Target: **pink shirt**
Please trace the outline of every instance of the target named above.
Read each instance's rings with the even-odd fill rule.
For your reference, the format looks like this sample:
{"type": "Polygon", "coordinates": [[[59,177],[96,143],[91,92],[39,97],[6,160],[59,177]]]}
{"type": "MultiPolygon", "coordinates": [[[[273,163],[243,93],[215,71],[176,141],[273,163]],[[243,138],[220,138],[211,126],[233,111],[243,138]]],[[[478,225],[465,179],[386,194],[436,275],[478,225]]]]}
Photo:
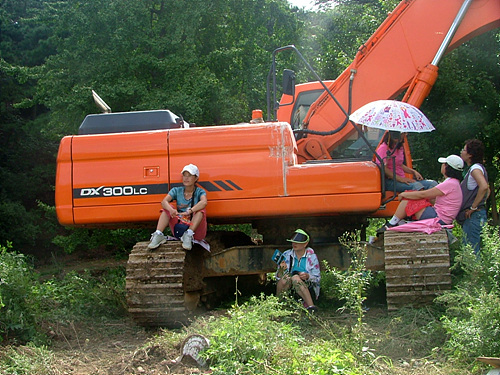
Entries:
{"type": "MultiPolygon", "coordinates": [[[[403,170],[402,166],[404,162],[404,152],[403,147],[396,149],[392,155],[387,159],[387,151],[392,152],[392,151],[384,141],[376,150],[377,153],[384,161],[385,166],[390,170],[393,171],[393,159],[395,156],[396,162],[396,175],[401,177],[405,176],[404,170],[403,170]]],[[[379,160],[377,158],[375,163],[380,164],[379,160]]]]}
{"type": "Polygon", "coordinates": [[[457,215],[460,209],[462,202],[462,193],[459,180],[452,178],[447,178],[445,181],[437,185],[436,188],[440,190],[444,195],[442,196],[437,196],[435,202],[434,207],[438,216],[443,222],[447,224],[451,224],[457,215]]]}

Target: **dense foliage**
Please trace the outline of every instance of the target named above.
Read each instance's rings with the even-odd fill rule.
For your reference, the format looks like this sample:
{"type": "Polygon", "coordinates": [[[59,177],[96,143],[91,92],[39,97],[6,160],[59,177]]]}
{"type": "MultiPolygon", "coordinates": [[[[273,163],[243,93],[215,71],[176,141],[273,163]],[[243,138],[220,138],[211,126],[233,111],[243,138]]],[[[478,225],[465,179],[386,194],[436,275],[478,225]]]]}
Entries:
{"type": "MultiPolygon", "coordinates": [[[[447,362],[453,362],[455,367],[439,373],[463,373],[477,367],[476,356],[499,356],[500,288],[499,250],[491,226],[485,233],[485,245],[478,259],[468,247],[458,250],[454,271],[457,286],[437,299],[438,304],[421,309],[402,310],[378,316],[380,332],[373,323],[366,325],[366,311],[364,303],[368,285],[366,273],[361,264],[355,264],[345,274],[329,267],[322,275],[322,290],[327,294],[332,287],[342,292],[346,304],[338,308],[324,305],[319,314],[310,315],[296,300],[287,298],[280,300],[273,296],[252,297],[245,302],[233,304],[226,314],[201,317],[180,332],[176,330],[162,331],[149,346],[155,350],[177,346],[191,333],[201,334],[209,339],[210,347],[201,354],[215,374],[252,373],[273,374],[278,368],[282,374],[308,373],[313,374],[360,374],[370,372],[381,374],[396,374],[389,352],[402,357],[425,358],[431,373],[447,362]],[[332,281],[332,272],[337,281],[332,281]]],[[[0,373],[41,374],[53,369],[53,353],[40,343],[50,344],[50,335],[65,325],[71,326],[74,321],[90,320],[94,322],[123,316],[125,296],[123,269],[110,270],[104,273],[71,273],[42,280],[33,270],[27,258],[3,247],[0,251],[0,337],[5,343],[18,343],[17,347],[7,345],[0,353],[0,373]]],[[[345,237],[352,254],[362,259],[363,253],[358,246],[357,236],[345,237]]]]}
{"type": "MultiPolygon", "coordinates": [[[[485,145],[485,157],[490,181],[495,182],[498,177],[498,155],[500,135],[499,121],[500,109],[500,78],[498,74],[499,69],[498,48],[499,36],[497,31],[478,36],[463,47],[455,50],[443,60],[440,66],[440,74],[438,79],[422,109],[436,125],[436,130],[429,135],[420,134],[411,138],[414,152],[423,156],[433,155],[428,160],[433,160],[444,152],[459,154],[466,139],[477,138],[481,139],[485,145]]],[[[436,169],[433,164],[422,161],[418,166],[427,175],[436,175],[436,169]]]]}
{"type": "Polygon", "coordinates": [[[226,317],[209,320],[205,328],[206,334],[213,344],[203,353],[204,358],[210,359],[211,367],[215,373],[221,374],[252,373],[269,373],[272,369],[276,369],[285,374],[305,373],[314,374],[362,374],[361,363],[356,363],[356,356],[334,345],[327,345],[323,339],[307,340],[302,333],[296,322],[300,320],[303,313],[300,307],[296,306],[287,307],[283,302],[279,302],[276,297],[253,297],[251,301],[239,306],[234,306],[226,317]]]}

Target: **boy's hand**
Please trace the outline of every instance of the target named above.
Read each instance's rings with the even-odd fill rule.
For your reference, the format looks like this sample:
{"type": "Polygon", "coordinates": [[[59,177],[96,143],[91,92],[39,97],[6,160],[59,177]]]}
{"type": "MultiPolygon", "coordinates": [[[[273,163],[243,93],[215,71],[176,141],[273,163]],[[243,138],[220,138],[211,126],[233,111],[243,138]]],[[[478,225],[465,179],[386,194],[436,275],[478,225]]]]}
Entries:
{"type": "Polygon", "coordinates": [[[278,273],[278,277],[282,278],[286,278],[288,275],[288,271],[287,266],[285,261],[282,261],[279,265],[277,275],[278,273]]]}

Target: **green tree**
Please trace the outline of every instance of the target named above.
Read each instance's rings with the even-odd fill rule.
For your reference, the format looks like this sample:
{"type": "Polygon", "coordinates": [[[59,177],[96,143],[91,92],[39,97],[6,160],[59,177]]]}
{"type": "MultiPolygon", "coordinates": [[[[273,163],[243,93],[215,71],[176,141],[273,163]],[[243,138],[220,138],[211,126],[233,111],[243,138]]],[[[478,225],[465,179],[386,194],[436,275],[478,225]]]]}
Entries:
{"type": "MultiPolygon", "coordinates": [[[[493,194],[492,198],[498,197],[498,191],[494,191],[498,184],[499,174],[500,126],[500,72],[498,58],[498,52],[500,48],[500,34],[497,29],[477,37],[452,52],[442,61],[439,71],[439,77],[427,100],[423,104],[422,109],[437,129],[432,133],[415,135],[410,138],[414,157],[424,161],[418,164],[418,169],[427,176],[435,178],[440,178],[434,163],[428,163],[429,160],[435,160],[440,156],[451,154],[459,154],[465,141],[472,138],[481,139],[485,145],[485,159],[493,194]]],[[[495,220],[499,219],[494,209],[492,213],[495,220]]],[[[496,200],[492,200],[492,209],[496,207],[496,200]]]]}
{"type": "MultiPolygon", "coordinates": [[[[286,0],[216,1],[186,0],[97,0],[90,2],[78,0],[0,0],[0,133],[0,177],[2,181],[0,188],[0,242],[10,239],[32,245],[43,233],[49,239],[53,234],[55,223],[51,222],[50,229],[45,228],[47,207],[53,204],[53,186],[57,143],[64,134],[75,134],[85,115],[98,111],[91,98],[91,89],[96,90],[115,112],[166,108],[199,125],[218,125],[248,121],[252,109],[266,106],[265,83],[272,51],[280,46],[294,43],[323,78],[334,79],[353,59],[358,48],[373,32],[396,5],[398,0],[337,1],[328,11],[306,12],[289,6],[286,0]]],[[[498,32],[491,32],[470,42],[447,57],[440,66],[440,78],[423,108],[436,126],[437,132],[411,139],[415,159],[434,160],[436,150],[457,152],[465,139],[465,134],[483,139],[487,147],[488,170],[493,181],[498,180],[498,95],[499,73],[496,53],[499,42],[498,32]]],[[[279,56],[279,64],[297,69],[300,82],[312,79],[292,57],[279,56]]],[[[424,163],[418,168],[426,172],[424,163]]]]}
{"type": "Polygon", "coordinates": [[[298,25],[285,0],[231,1],[193,1],[95,1],[88,3],[70,0],[66,5],[57,29],[58,53],[47,60],[40,75],[37,99],[51,109],[50,128],[62,134],[74,133],[84,115],[97,111],[91,100],[90,90],[95,89],[115,111],[168,108],[188,120],[202,125],[232,123],[248,120],[253,106],[265,104],[265,79],[271,51],[282,43],[286,34],[292,42],[298,25]]]}
{"type": "Polygon", "coordinates": [[[46,244],[45,239],[50,236],[51,231],[46,223],[44,211],[38,209],[38,200],[53,204],[54,159],[57,143],[42,130],[46,108],[25,99],[32,97],[35,89],[35,82],[30,71],[45,60],[47,56],[54,52],[51,36],[50,23],[40,22],[45,16],[44,1],[23,1],[3,0],[0,7],[0,80],[2,89],[0,91],[0,180],[0,243],[5,244],[9,239],[19,248],[32,247],[38,239],[42,247],[46,244]]]}
{"type": "Polygon", "coordinates": [[[352,62],[359,48],[373,33],[385,19],[387,14],[400,2],[396,0],[384,1],[375,0],[359,1],[327,1],[323,3],[337,3],[335,7],[330,8],[323,13],[310,14],[308,26],[312,28],[317,35],[316,42],[321,52],[319,57],[318,68],[321,77],[325,79],[334,79],[352,62]]]}

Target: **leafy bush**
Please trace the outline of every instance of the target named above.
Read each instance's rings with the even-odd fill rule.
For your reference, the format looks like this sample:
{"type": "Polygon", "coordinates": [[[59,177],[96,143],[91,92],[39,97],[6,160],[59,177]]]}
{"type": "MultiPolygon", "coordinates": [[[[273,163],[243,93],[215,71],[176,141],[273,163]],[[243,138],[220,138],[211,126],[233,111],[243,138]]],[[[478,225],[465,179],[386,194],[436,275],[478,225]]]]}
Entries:
{"type": "Polygon", "coordinates": [[[40,338],[37,328],[37,324],[36,313],[33,301],[32,286],[35,282],[33,270],[29,265],[24,255],[13,252],[8,250],[9,245],[6,247],[0,246],[0,341],[15,338],[21,341],[26,341],[40,338]]]}
{"type": "Polygon", "coordinates": [[[238,373],[244,368],[260,368],[263,362],[268,360],[279,345],[294,346],[299,333],[296,327],[281,320],[295,314],[289,310],[273,296],[265,299],[262,295],[260,298],[254,297],[248,302],[240,306],[236,306],[228,312],[228,316],[211,321],[212,329],[208,331],[210,336],[211,346],[205,353],[206,357],[211,359],[212,365],[218,371],[223,370],[224,373],[238,373]]]}
{"type": "Polygon", "coordinates": [[[328,343],[318,339],[308,340],[302,335],[301,330],[297,324],[299,314],[304,314],[296,306],[289,310],[286,304],[280,301],[274,296],[262,297],[254,297],[248,302],[240,306],[236,306],[228,311],[228,316],[213,318],[204,327],[205,334],[210,340],[210,347],[203,352],[202,356],[210,361],[212,372],[219,374],[265,374],[270,373],[293,374],[362,374],[355,369],[361,365],[355,361],[354,356],[348,352],[343,351],[328,343]]]}
{"type": "Polygon", "coordinates": [[[33,293],[39,306],[40,313],[47,321],[77,319],[87,317],[111,317],[122,316],[126,313],[125,290],[125,270],[121,268],[116,270],[111,270],[99,276],[94,276],[88,270],[81,274],[73,271],[69,273],[61,280],[53,279],[33,286],[33,293]]]}
{"type": "Polygon", "coordinates": [[[386,223],[386,219],[380,218],[369,218],[368,221],[368,225],[366,229],[366,233],[367,239],[366,239],[367,241],[370,236],[376,237],[378,236],[376,232],[378,228],[379,228],[386,223]]]}
{"type": "Polygon", "coordinates": [[[357,311],[361,310],[363,302],[366,298],[366,291],[372,281],[373,275],[367,270],[365,266],[367,255],[367,249],[361,241],[359,233],[345,233],[339,240],[342,245],[348,248],[351,259],[349,267],[346,272],[330,266],[324,261],[325,271],[321,279],[322,294],[329,299],[343,301],[342,309],[357,311]]]}
{"type": "Polygon", "coordinates": [[[250,237],[254,234],[254,230],[252,228],[251,224],[218,224],[220,225],[209,224],[209,231],[236,231],[244,233],[250,237]]]}
{"type": "Polygon", "coordinates": [[[28,253],[39,253],[52,247],[52,239],[56,234],[59,227],[56,217],[55,208],[38,201],[36,206],[28,209],[22,203],[3,200],[0,204],[0,241],[3,245],[5,240],[10,240],[15,248],[21,252],[28,253]]]}
{"type": "Polygon", "coordinates": [[[149,240],[149,231],[142,229],[98,229],[76,228],[67,228],[69,234],[56,236],[53,240],[54,244],[62,248],[66,253],[70,254],[77,250],[92,250],[105,247],[115,249],[128,254],[136,242],[149,240]]]}
{"type": "MultiPolygon", "coordinates": [[[[92,251],[96,249],[110,249],[115,250],[120,254],[127,255],[136,243],[142,241],[148,241],[150,238],[150,233],[155,230],[153,227],[146,229],[134,229],[130,228],[118,229],[98,229],[76,228],[67,227],[65,233],[54,237],[52,243],[59,247],[69,254],[73,253],[78,250],[87,251],[92,251]]],[[[240,224],[236,225],[209,225],[209,231],[240,231],[250,236],[253,234],[252,229],[250,224],[240,224]]],[[[167,226],[165,234],[170,234],[170,228],[167,226]]]]}
{"type": "Polygon", "coordinates": [[[446,293],[436,300],[446,306],[446,314],[442,319],[443,324],[450,337],[445,346],[448,352],[453,356],[464,361],[471,361],[480,356],[500,356],[500,301],[500,252],[498,228],[486,227],[483,231],[483,245],[479,258],[474,255],[470,246],[463,247],[456,257],[455,269],[458,269],[460,276],[455,289],[446,293]]]}
{"type": "Polygon", "coordinates": [[[0,204],[0,238],[2,242],[6,239],[15,239],[14,244],[16,247],[28,247],[34,245],[40,233],[40,229],[36,222],[37,221],[36,216],[33,212],[28,212],[22,204],[18,202],[6,201],[2,201],[0,204]]]}
{"type": "Polygon", "coordinates": [[[112,317],[125,314],[126,310],[125,295],[125,272],[124,268],[108,271],[96,277],[88,272],[81,274],[74,272],[68,274],[61,280],[54,279],[43,282],[39,281],[33,268],[29,264],[25,256],[9,250],[5,247],[0,247],[0,341],[6,339],[24,342],[44,342],[46,338],[42,328],[47,323],[57,321],[101,316],[112,317]]]}

